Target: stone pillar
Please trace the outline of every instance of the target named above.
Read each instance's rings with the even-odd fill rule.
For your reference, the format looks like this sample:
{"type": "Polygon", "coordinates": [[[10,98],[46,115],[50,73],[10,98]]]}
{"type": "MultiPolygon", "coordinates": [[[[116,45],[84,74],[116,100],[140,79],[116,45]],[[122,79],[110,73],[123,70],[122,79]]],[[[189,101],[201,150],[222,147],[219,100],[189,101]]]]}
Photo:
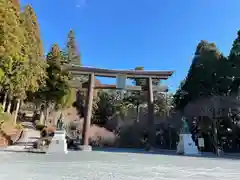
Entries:
{"type": "Polygon", "coordinates": [[[84,120],[83,133],[83,143],[82,150],[91,150],[91,147],[89,145],[89,132],[91,124],[92,107],[93,101],[94,85],[95,77],[94,73],[92,73],[89,75],[88,88],[86,99],[85,112],[84,120]]]}
{"type": "Polygon", "coordinates": [[[148,127],[149,131],[148,130],[149,145],[152,146],[155,142],[155,137],[154,116],[154,105],[153,94],[152,77],[149,77],[148,80],[148,84],[147,82],[148,86],[148,117],[149,129],[148,127]]]}

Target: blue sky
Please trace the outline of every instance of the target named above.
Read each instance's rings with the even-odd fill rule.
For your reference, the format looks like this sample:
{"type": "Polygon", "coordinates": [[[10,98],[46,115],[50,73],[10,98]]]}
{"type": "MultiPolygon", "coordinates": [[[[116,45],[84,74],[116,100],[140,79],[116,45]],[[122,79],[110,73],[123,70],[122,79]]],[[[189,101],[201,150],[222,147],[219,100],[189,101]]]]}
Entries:
{"type": "MultiPolygon", "coordinates": [[[[46,52],[50,49],[51,44],[58,43],[61,47],[65,47],[67,34],[70,29],[74,29],[79,47],[82,57],[82,63],[87,66],[92,66],[104,68],[125,69],[132,69],[137,66],[143,66],[148,70],[175,70],[174,74],[167,82],[171,91],[175,91],[181,81],[186,75],[190,65],[197,43],[201,40],[207,40],[211,42],[215,42],[220,50],[227,56],[229,51],[240,27],[239,9],[240,5],[240,0],[134,0],[21,0],[21,5],[31,4],[35,10],[40,24],[41,34],[44,44],[44,48],[46,52]]],[[[103,79],[103,83],[115,83],[115,79],[103,79]]]]}

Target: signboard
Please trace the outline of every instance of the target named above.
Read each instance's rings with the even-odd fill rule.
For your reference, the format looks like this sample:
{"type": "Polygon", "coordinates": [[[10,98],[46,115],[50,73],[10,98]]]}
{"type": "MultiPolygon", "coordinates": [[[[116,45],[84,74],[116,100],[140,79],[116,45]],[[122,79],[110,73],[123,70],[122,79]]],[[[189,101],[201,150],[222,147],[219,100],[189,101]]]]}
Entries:
{"type": "Polygon", "coordinates": [[[120,74],[118,74],[116,80],[117,81],[116,84],[116,88],[119,89],[126,89],[126,77],[127,79],[126,75],[120,74]]]}
{"type": "Polygon", "coordinates": [[[200,148],[204,148],[204,138],[198,138],[198,145],[200,148]]]}
{"type": "Polygon", "coordinates": [[[180,137],[179,142],[183,141],[183,136],[181,134],[180,137]]]}

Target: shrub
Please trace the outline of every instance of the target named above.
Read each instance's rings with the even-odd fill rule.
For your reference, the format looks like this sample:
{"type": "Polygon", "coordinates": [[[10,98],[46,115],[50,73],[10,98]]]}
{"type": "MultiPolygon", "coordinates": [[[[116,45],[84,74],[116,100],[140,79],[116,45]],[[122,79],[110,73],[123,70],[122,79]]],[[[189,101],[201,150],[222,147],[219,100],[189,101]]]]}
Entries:
{"type": "Polygon", "coordinates": [[[21,124],[17,124],[16,123],[15,128],[19,130],[24,128],[23,127],[21,124]]]}
{"type": "Polygon", "coordinates": [[[44,138],[48,136],[48,132],[46,127],[45,127],[41,130],[41,134],[40,132],[42,138],[44,138]]]}
{"type": "Polygon", "coordinates": [[[11,114],[7,113],[0,113],[0,121],[12,121],[13,120],[13,116],[11,114]]]}
{"type": "Polygon", "coordinates": [[[45,128],[46,128],[46,125],[42,124],[36,124],[36,130],[41,131],[45,128]]]}
{"type": "Polygon", "coordinates": [[[0,104],[0,114],[4,113],[4,110],[2,104],[0,104]]]}
{"type": "Polygon", "coordinates": [[[40,124],[40,120],[35,120],[34,123],[37,124],[35,125],[40,124]]]}

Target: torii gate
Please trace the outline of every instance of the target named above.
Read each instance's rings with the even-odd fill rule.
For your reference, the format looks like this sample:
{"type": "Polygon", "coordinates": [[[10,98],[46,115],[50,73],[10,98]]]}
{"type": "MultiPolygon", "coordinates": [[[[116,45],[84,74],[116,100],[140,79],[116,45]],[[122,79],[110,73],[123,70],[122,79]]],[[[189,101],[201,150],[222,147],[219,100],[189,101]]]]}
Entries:
{"type": "MultiPolygon", "coordinates": [[[[91,150],[91,147],[89,145],[89,133],[91,122],[92,109],[93,97],[94,88],[100,88],[98,87],[94,87],[95,82],[95,76],[116,78],[119,75],[123,75],[127,77],[125,78],[136,78],[147,79],[148,85],[147,89],[148,93],[148,121],[150,126],[150,130],[153,130],[154,120],[154,111],[153,96],[153,92],[152,79],[160,79],[167,80],[173,73],[173,71],[155,71],[133,70],[120,70],[106,69],[90,67],[86,67],[75,65],[65,65],[66,70],[67,70],[74,76],[84,75],[88,75],[89,77],[88,82],[88,86],[86,103],[84,120],[83,137],[83,144],[82,149],[85,150],[91,150]]],[[[154,139],[154,132],[149,131],[149,138],[152,142],[154,139]]],[[[136,87],[131,88],[130,86],[130,89],[135,90],[141,90],[137,87],[136,87]]]]}

